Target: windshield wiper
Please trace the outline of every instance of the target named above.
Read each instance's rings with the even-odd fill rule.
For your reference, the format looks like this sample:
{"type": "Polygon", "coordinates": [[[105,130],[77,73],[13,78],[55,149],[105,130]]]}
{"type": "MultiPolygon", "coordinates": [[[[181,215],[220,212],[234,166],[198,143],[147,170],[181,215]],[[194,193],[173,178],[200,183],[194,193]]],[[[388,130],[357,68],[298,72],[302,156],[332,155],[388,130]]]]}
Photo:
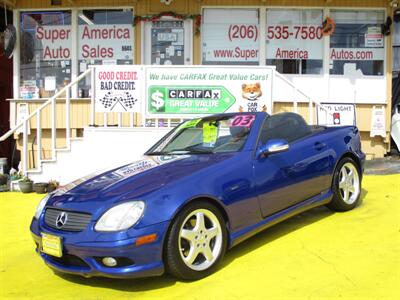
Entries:
{"type": "Polygon", "coordinates": [[[215,153],[214,151],[210,150],[193,149],[192,150],[191,148],[188,152],[188,154],[211,154],[215,153]]]}
{"type": "Polygon", "coordinates": [[[171,153],[169,152],[156,151],[152,152],[146,153],[146,155],[151,155],[149,156],[154,155],[168,155],[171,153]]]}
{"type": "Polygon", "coordinates": [[[169,151],[164,152],[162,151],[158,151],[146,153],[146,155],[176,155],[195,154],[211,154],[215,153],[215,152],[211,150],[201,149],[194,149],[189,147],[187,148],[180,149],[176,149],[169,151]]]}

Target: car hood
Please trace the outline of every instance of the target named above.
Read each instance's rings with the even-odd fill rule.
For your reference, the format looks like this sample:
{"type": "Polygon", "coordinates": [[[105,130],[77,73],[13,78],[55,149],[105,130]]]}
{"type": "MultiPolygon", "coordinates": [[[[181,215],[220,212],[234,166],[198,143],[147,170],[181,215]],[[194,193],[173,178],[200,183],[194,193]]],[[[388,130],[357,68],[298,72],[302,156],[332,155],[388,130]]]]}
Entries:
{"type": "Polygon", "coordinates": [[[91,207],[104,206],[100,204],[110,200],[111,204],[126,200],[139,199],[152,192],[183,177],[189,176],[200,170],[210,167],[233,156],[234,153],[226,154],[175,155],[161,156],[144,156],[140,159],[136,161],[123,166],[106,171],[97,172],[81,178],[57,190],[53,195],[48,205],[58,207],[83,210],[88,206],[78,204],[93,202],[91,207]]]}

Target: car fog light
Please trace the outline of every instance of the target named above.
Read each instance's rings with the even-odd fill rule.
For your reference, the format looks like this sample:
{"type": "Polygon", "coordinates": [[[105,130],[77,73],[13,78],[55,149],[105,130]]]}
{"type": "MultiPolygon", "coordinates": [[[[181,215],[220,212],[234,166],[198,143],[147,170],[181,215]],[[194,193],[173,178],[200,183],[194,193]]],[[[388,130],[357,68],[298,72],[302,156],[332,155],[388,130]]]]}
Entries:
{"type": "Polygon", "coordinates": [[[115,258],[111,257],[104,257],[102,260],[102,261],[104,265],[109,267],[113,267],[117,265],[117,260],[115,258]]]}

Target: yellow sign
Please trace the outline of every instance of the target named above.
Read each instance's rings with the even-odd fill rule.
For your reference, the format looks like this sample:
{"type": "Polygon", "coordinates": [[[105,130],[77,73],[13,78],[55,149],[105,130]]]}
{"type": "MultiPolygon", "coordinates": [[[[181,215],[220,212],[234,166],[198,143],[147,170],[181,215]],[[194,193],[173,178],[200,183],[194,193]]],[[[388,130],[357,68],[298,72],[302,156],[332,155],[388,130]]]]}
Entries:
{"type": "Polygon", "coordinates": [[[180,125],[179,129],[189,128],[196,127],[196,125],[202,120],[200,119],[193,119],[188,121],[187,121],[180,125]]]}
{"type": "Polygon", "coordinates": [[[218,126],[210,122],[204,122],[203,127],[203,143],[206,144],[214,145],[216,142],[218,135],[218,126]]]}
{"type": "Polygon", "coordinates": [[[62,244],[61,239],[60,237],[48,234],[42,233],[42,252],[57,257],[62,257],[62,244]]]}

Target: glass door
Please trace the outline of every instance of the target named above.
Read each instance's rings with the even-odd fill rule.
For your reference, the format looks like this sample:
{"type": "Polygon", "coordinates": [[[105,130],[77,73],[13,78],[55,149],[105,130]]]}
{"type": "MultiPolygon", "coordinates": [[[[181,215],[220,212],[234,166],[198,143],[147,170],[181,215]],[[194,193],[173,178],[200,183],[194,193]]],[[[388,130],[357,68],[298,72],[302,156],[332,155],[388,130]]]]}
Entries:
{"type": "Polygon", "coordinates": [[[185,20],[165,19],[144,23],[144,49],[142,63],[149,65],[177,65],[192,64],[192,27],[191,20],[185,20]]]}

